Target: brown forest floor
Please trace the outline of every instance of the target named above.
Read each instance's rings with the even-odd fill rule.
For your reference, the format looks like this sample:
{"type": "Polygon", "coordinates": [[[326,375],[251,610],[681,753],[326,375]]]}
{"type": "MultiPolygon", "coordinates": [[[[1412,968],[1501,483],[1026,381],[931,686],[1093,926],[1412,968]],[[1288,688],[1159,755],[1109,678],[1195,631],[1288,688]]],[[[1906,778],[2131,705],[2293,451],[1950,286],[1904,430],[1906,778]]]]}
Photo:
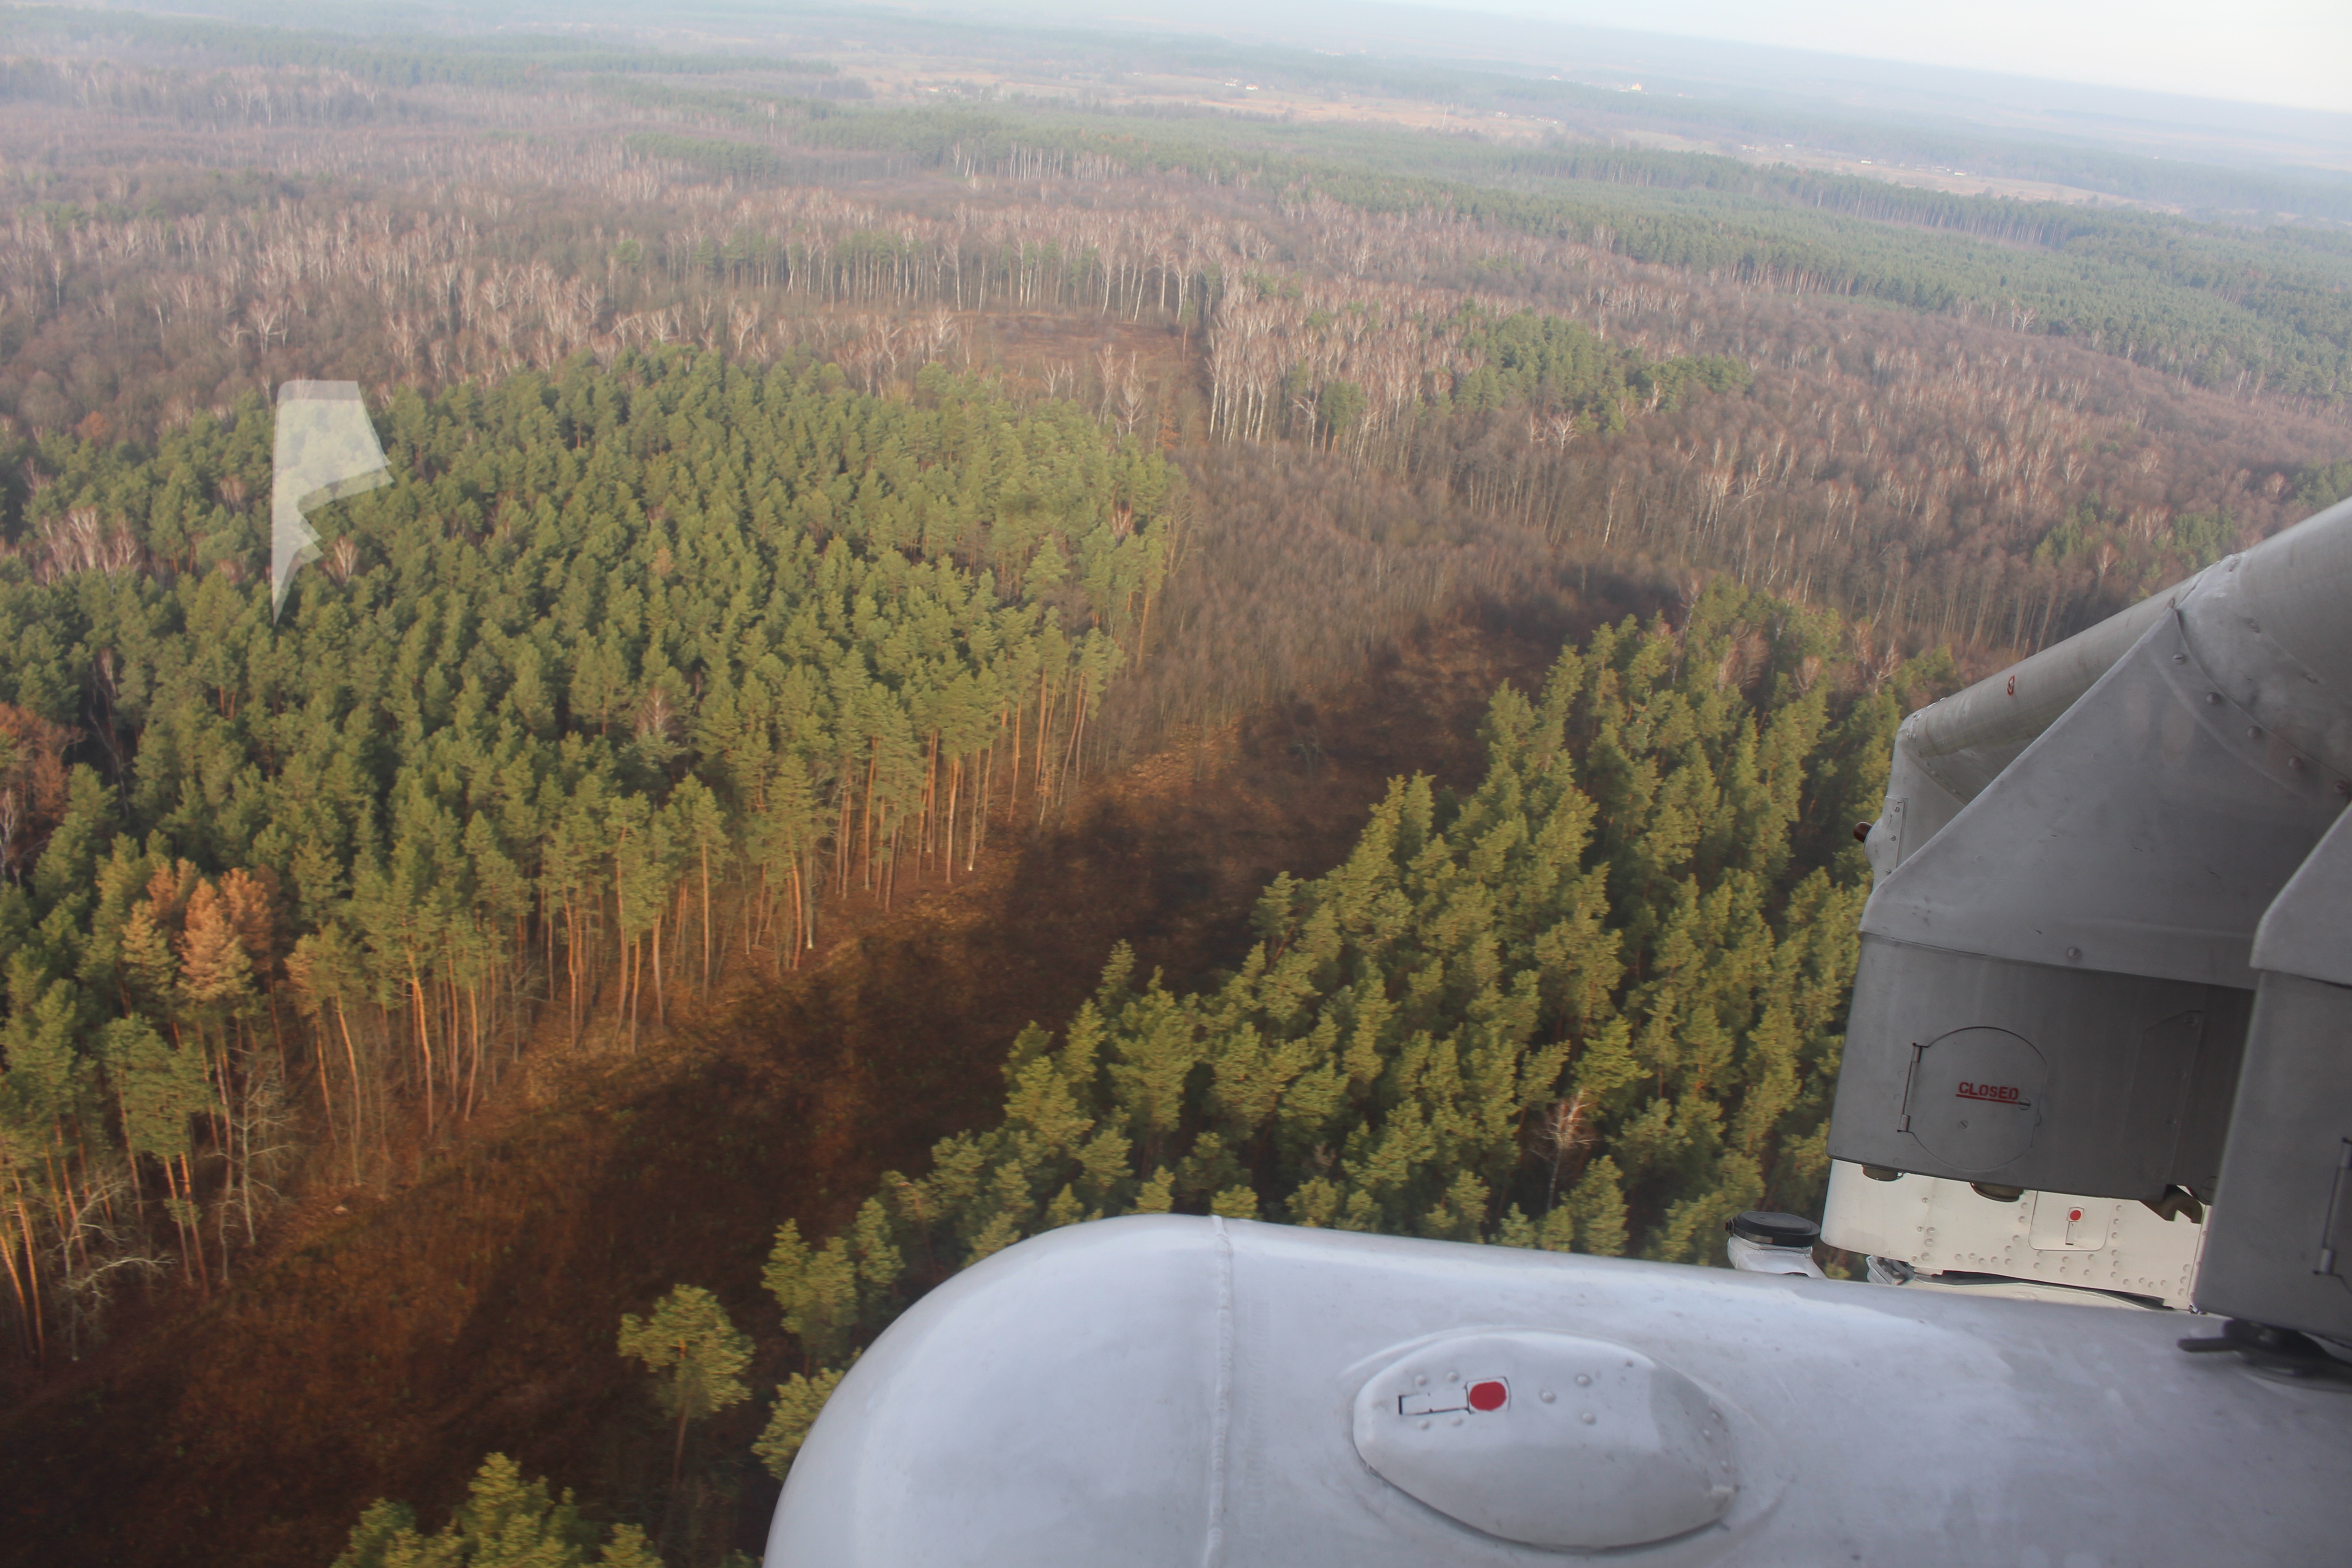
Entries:
{"type": "MultiPolygon", "coordinates": [[[[642,1380],[613,1350],[619,1318],[679,1281],[709,1285],[763,1346],[754,1387],[776,1381],[781,1332],[758,1274],[776,1226],[788,1215],[820,1236],[843,1221],[887,1168],[919,1169],[938,1137],[993,1120],[1003,1050],[1026,1022],[1057,1027],[1092,987],[1116,940],[1181,981],[1239,959],[1256,890],[1278,870],[1314,875],[1343,856],[1388,777],[1418,770],[1458,786],[1475,782],[1477,718],[1499,680],[1538,683],[1570,626],[1485,616],[1423,632],[1320,701],[1298,700],[1097,783],[1066,821],[961,885],[908,903],[808,970],[654,1047],[627,1068],[579,1076],[550,1103],[470,1139],[410,1187],[343,1215],[321,1200],[233,1290],[198,1310],[128,1315],[115,1342],[0,1411],[0,1560],[50,1564],[111,1562],[321,1568],[368,1500],[402,1497],[437,1522],[485,1452],[503,1450],[603,1512],[646,1509],[668,1458],[642,1380]]],[[[740,1543],[756,1552],[775,1489],[755,1463],[739,1463],[740,1497],[710,1502],[740,1543]]],[[[706,1456],[746,1455],[761,1416],[744,1406],[697,1439],[706,1456]]]]}

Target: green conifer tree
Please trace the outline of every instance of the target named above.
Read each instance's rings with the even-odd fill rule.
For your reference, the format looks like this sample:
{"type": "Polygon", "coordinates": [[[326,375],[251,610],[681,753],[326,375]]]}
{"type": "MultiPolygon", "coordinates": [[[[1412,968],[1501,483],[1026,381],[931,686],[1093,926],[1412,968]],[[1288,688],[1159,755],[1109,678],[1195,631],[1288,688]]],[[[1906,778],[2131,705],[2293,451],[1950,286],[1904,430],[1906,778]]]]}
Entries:
{"type": "Polygon", "coordinates": [[[656,1399],[675,1421],[672,1486],[674,1495],[682,1481],[686,1442],[689,1425],[742,1402],[751,1394],[740,1375],[750,1360],[752,1342],[736,1328],[721,1304],[702,1287],[681,1284],[662,1298],[647,1319],[625,1314],[617,1341],[620,1354],[641,1363],[655,1377],[656,1399]]]}

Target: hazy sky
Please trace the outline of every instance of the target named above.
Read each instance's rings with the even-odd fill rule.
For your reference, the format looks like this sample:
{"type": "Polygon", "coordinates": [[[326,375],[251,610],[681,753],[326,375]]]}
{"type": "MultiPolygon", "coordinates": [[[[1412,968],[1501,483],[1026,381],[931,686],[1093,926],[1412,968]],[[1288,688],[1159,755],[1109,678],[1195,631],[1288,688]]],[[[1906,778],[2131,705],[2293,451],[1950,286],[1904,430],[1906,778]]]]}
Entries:
{"type": "Polygon", "coordinates": [[[1969,0],[1935,5],[1903,4],[1901,0],[1653,0],[1631,8],[1619,0],[1421,0],[1470,10],[1538,16],[1566,23],[1674,33],[2221,98],[2352,112],[2352,0],[1969,0]]]}

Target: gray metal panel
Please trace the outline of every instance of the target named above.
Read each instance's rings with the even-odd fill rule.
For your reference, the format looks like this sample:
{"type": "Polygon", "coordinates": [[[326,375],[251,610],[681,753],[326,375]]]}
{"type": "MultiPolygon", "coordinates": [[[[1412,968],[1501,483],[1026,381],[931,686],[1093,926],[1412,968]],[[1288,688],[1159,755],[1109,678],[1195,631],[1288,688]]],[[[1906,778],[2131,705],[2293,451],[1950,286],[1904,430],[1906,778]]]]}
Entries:
{"type": "MultiPolygon", "coordinates": [[[[2258,552],[2231,559],[2201,577],[2181,605],[2180,618],[2191,662],[2209,680],[2237,724],[2260,729],[2265,749],[2276,755],[2277,764],[2326,775],[2345,794],[2352,769],[2352,668],[2315,666],[2305,662],[2276,637],[2279,607],[2259,592],[2258,552]]],[[[2352,619],[2352,602],[2338,611],[2352,619]]]]}
{"type": "Polygon", "coordinates": [[[2218,691],[2192,657],[2179,624],[2160,621],[1992,784],[1874,888],[1861,925],[1866,934],[1987,956],[2252,989],[2252,937],[2265,908],[2332,823],[2341,804],[2326,771],[2287,751],[2218,691]]]}
{"type": "Polygon", "coordinates": [[[2262,629],[2304,666],[2339,686],[2352,685],[2352,499],[2326,510],[2255,547],[2241,558],[2245,596],[2260,619],[2262,629]]]}
{"type": "MultiPolygon", "coordinates": [[[[1152,1217],[1075,1226],[1007,1249],[919,1301],[850,1371],[812,1431],[779,1502],[766,1560],[801,1568],[1522,1568],[1601,1561],[1701,1568],[1901,1563],[1909,1566],[2340,1563],[2352,1531],[2352,1396],[2267,1380],[2233,1356],[2184,1356],[2173,1343],[2194,1322],[2172,1312],[2101,1311],[1924,1290],[1202,1219],[1152,1217]],[[1612,1405],[1601,1368],[1587,1384],[1475,1356],[1498,1337],[1611,1345],[1687,1380],[1725,1419],[1734,1496],[1719,1520],[1686,1534],[1598,1556],[1527,1545],[1463,1521],[1481,1511],[1467,1475],[1448,1515],[1375,1474],[1355,1442],[1364,1388],[1417,1352],[1458,1344],[1465,1357],[1429,1374],[1514,1375],[1507,1408],[1431,1427],[1512,1456],[1514,1426],[1580,1464],[1573,1436],[1640,1416],[1612,1405]]],[[[1496,1464],[1496,1504],[1538,1509],[1527,1465],[1496,1464]]]]}
{"type": "Polygon", "coordinates": [[[2292,975],[2265,974],[2261,984],[2195,1300],[2208,1310],[2352,1342],[2352,990],[2292,975]]]}
{"type": "Polygon", "coordinates": [[[2168,618],[2169,610],[2199,579],[2191,577],[2066,640],[1910,716],[1902,731],[1916,763],[1962,801],[1973,798],[2103,677],[2154,626],[2168,618]]]}
{"type": "Polygon", "coordinates": [[[1175,1239],[1144,1226],[1085,1226],[1095,1245],[1079,1251],[1027,1242],[961,1272],[916,1305],[849,1370],[793,1464],[775,1521],[768,1561],[795,1568],[931,1568],[956,1561],[1147,1568],[1197,1562],[1213,1486],[1218,1485],[1233,1320],[1229,1277],[1205,1224],[1175,1239]]]}
{"type": "Polygon", "coordinates": [[[1881,813],[1864,841],[1865,855],[1872,866],[1874,882],[1883,882],[1893,871],[1942,831],[1966,805],[1917,763],[1907,734],[1900,734],[1894,748],[1888,784],[1881,813]]]}
{"type": "Polygon", "coordinates": [[[2275,1063],[2352,1055],[2352,1035],[2318,1035],[2309,1009],[2272,1008],[2268,1037],[2245,1043],[2256,965],[2352,984],[2352,831],[2341,811],[2352,790],[2352,502],[2345,503],[1906,721],[1895,748],[1886,805],[1869,844],[1875,877],[1830,1144],[1840,1158],[1987,1184],[2150,1198],[2169,1184],[2212,1194],[2225,1131],[2240,1173],[2216,1212],[2225,1231],[2265,1240],[2207,1257],[2215,1289],[2263,1321],[2313,1309],[2229,1275],[2287,1237],[2263,1228],[2312,1197],[2273,1197],[2340,1155],[2324,1130],[2279,1132],[2258,1095],[2225,1127],[2215,1113],[2232,1100],[2240,1052],[2258,1053],[2273,1080],[2305,1084],[2305,1115],[2331,1115],[2332,1068],[2287,1069],[2275,1063]]]}
{"type": "Polygon", "coordinates": [[[1828,1152],[1836,1159],[1969,1182],[2129,1199],[2155,1198],[2174,1184],[2210,1197],[2214,1190],[2252,994],[2249,990],[1984,957],[1864,936],[1831,1125],[1828,1152]]]}
{"type": "Polygon", "coordinates": [[[1885,806],[1869,846],[1875,875],[1829,1148],[1840,1159],[2006,1187],[2151,1198],[2173,1184],[2218,1198],[2198,1289],[2200,1304],[2264,1323],[2352,1336],[2352,501],[1906,721],[1895,751],[1885,806]],[[2262,1002],[2249,1009],[2259,964],[2262,1002]]]}
{"type": "Polygon", "coordinates": [[[2170,610],[2221,575],[2234,574],[2252,618],[2300,666],[2340,688],[2352,683],[2352,500],[2307,519],[2245,552],[2162,591],[2102,623],[1909,717],[1902,734],[1916,762],[1961,800],[1973,798],[2170,610]]]}
{"type": "Polygon", "coordinates": [[[2257,928],[2252,960],[2257,969],[2352,986],[2352,813],[2340,814],[2333,828],[2281,891],[2257,928]]]}
{"type": "MultiPolygon", "coordinates": [[[[1853,1253],[1902,1261],[1927,1280],[1944,1274],[1998,1277],[2060,1291],[2116,1292],[2184,1309],[2190,1304],[2206,1226],[2189,1214],[2163,1215],[2137,1200],[2029,1189],[2011,1201],[1989,1196],[1960,1181],[1918,1174],[1869,1173],[1863,1166],[1833,1160],[1822,1226],[1823,1242],[1853,1253]]],[[[2119,1299],[2093,1294],[2093,1302],[2119,1299]]]]}

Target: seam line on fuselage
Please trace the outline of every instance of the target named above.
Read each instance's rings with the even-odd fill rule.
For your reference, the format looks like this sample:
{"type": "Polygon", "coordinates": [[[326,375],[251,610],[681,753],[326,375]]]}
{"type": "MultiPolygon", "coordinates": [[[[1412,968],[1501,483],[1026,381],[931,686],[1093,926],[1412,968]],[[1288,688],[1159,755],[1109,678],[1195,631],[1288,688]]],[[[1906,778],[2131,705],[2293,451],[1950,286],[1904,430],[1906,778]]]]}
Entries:
{"type": "Polygon", "coordinates": [[[1212,1224],[1217,1271],[1217,1355],[1212,1418],[1207,1527],[1202,1561],[1202,1568],[1216,1568],[1222,1559],[1234,1351],[1234,1270],[1232,1244],[1223,1217],[1212,1215],[1212,1224]]]}

